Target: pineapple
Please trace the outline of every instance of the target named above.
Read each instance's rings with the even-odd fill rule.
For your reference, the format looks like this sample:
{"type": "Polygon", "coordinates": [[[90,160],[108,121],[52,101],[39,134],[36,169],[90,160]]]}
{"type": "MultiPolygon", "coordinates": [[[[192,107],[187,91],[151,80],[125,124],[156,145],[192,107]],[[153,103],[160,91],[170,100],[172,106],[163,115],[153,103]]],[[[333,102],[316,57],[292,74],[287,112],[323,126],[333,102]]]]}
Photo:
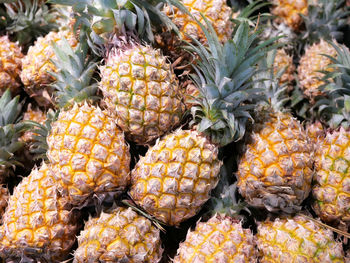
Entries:
{"type": "Polygon", "coordinates": [[[295,66],[293,62],[293,57],[287,54],[285,50],[286,49],[278,49],[275,58],[273,65],[274,69],[274,74],[277,75],[281,71],[283,71],[283,73],[279,79],[279,84],[282,85],[287,85],[289,91],[293,89],[293,85],[292,84],[294,80],[295,66]]]}
{"type": "Polygon", "coordinates": [[[341,243],[335,241],[331,230],[327,229],[300,215],[297,215],[293,217],[284,217],[278,218],[272,221],[266,221],[258,224],[258,232],[256,236],[257,240],[257,246],[259,250],[260,258],[260,263],[287,262],[293,263],[302,262],[315,262],[330,263],[335,262],[339,263],[344,262],[344,255],[341,243]]]}
{"type": "Polygon", "coordinates": [[[8,202],[10,195],[8,188],[4,186],[1,186],[0,189],[0,217],[2,221],[2,217],[8,204],[8,202]]]}
{"type": "Polygon", "coordinates": [[[39,37],[33,46],[30,47],[26,56],[22,60],[22,71],[20,77],[25,87],[25,91],[32,97],[33,97],[40,106],[44,106],[46,107],[51,105],[53,100],[52,96],[53,90],[48,84],[51,84],[56,79],[49,73],[56,71],[55,65],[50,61],[55,58],[55,53],[51,43],[53,42],[59,45],[62,43],[62,38],[66,38],[72,47],[77,47],[77,41],[71,31],[65,30],[57,32],[51,32],[44,37],[39,37]]]}
{"type": "Polygon", "coordinates": [[[133,43],[125,43],[122,47],[111,50],[104,66],[100,67],[101,79],[99,86],[103,93],[103,101],[107,106],[108,110],[115,115],[116,123],[125,133],[128,139],[139,144],[146,144],[155,140],[175,126],[179,124],[183,108],[181,92],[175,75],[171,67],[159,50],[154,49],[150,46],[133,43]]]}
{"type": "Polygon", "coordinates": [[[308,11],[308,0],[273,0],[272,3],[273,4],[272,13],[273,15],[277,16],[276,21],[278,23],[284,23],[294,30],[295,31],[301,30],[300,29],[300,28],[303,22],[303,20],[300,14],[305,15],[307,15],[308,11]]]}
{"type": "Polygon", "coordinates": [[[309,47],[305,49],[305,54],[301,57],[299,66],[298,67],[298,77],[300,85],[304,93],[313,103],[316,96],[322,95],[320,88],[324,83],[321,79],[323,75],[320,71],[329,70],[328,66],[332,63],[331,59],[323,55],[325,54],[332,57],[336,56],[336,51],[332,45],[322,39],[320,42],[309,47]]]}
{"type": "Polygon", "coordinates": [[[162,256],[163,250],[161,246],[160,235],[160,231],[154,226],[150,220],[138,214],[130,208],[118,207],[106,212],[102,212],[97,218],[91,218],[86,222],[85,227],[78,237],[78,247],[74,254],[74,263],[97,262],[129,262],[140,263],[144,262],[155,263],[159,262],[162,256]]]}
{"type": "MultiPolygon", "coordinates": [[[[29,104],[26,111],[24,112],[23,116],[23,120],[26,121],[30,120],[41,124],[44,124],[46,120],[46,115],[43,111],[38,108],[33,109],[31,104],[29,104]]],[[[35,133],[32,131],[27,131],[21,136],[21,140],[28,145],[29,143],[33,142],[35,133]]]]}
{"type": "Polygon", "coordinates": [[[164,8],[163,12],[169,17],[170,17],[181,33],[181,36],[184,40],[191,41],[193,38],[205,43],[206,39],[205,35],[200,27],[191,16],[204,24],[204,19],[202,18],[201,13],[210,21],[216,32],[220,41],[225,42],[229,39],[231,39],[233,25],[231,21],[232,13],[232,9],[228,6],[224,0],[185,0],[181,2],[191,15],[189,15],[186,13],[173,6],[168,5],[164,8]]]}
{"type": "Polygon", "coordinates": [[[16,187],[13,194],[9,200],[8,206],[3,217],[3,224],[0,229],[0,256],[4,259],[19,261],[32,262],[30,259],[36,262],[62,262],[69,254],[71,248],[74,243],[78,228],[77,214],[77,210],[72,210],[58,190],[51,170],[51,166],[43,163],[40,169],[34,168],[29,176],[24,178],[20,184],[16,187]]]}
{"type": "Polygon", "coordinates": [[[20,79],[20,75],[22,63],[21,60],[23,56],[20,48],[17,43],[11,42],[7,36],[2,36],[0,39],[0,95],[2,95],[8,87],[13,95],[19,93],[21,84],[20,79]]]}
{"type": "MultiPolygon", "coordinates": [[[[269,81],[265,81],[262,86],[269,102],[266,109],[259,107],[257,108],[258,112],[251,132],[248,136],[239,162],[237,176],[239,191],[249,204],[255,207],[261,208],[265,208],[270,211],[283,211],[289,213],[299,210],[303,200],[307,198],[310,192],[313,173],[313,148],[301,123],[291,115],[292,114],[282,108],[288,100],[285,95],[287,86],[279,86],[278,76],[274,76],[273,69],[262,74],[261,78],[266,79],[272,79],[269,81]]],[[[266,69],[270,67],[274,60],[273,55],[267,58],[266,69]]],[[[262,70],[266,67],[262,64],[261,68],[262,70]]]]}
{"type": "Polygon", "coordinates": [[[205,31],[210,49],[206,49],[198,41],[199,47],[192,46],[193,50],[199,57],[197,64],[197,75],[194,80],[201,93],[198,99],[198,105],[192,108],[195,128],[188,130],[179,129],[163,137],[140,159],[131,173],[132,184],[129,194],[135,203],[164,224],[173,225],[178,225],[183,221],[195,215],[210,196],[210,191],[218,184],[221,162],[218,157],[219,147],[242,138],[247,120],[249,106],[243,103],[256,96],[256,90],[251,88],[252,84],[249,80],[256,72],[255,67],[256,63],[264,56],[264,52],[259,48],[266,47],[269,43],[264,43],[257,47],[246,46],[246,42],[252,44],[259,34],[250,34],[249,25],[245,22],[238,27],[234,40],[230,40],[223,46],[219,41],[214,30],[205,31]],[[234,104],[224,99],[230,96],[235,98],[234,104]],[[235,77],[238,72],[242,73],[235,77]],[[236,62],[233,66],[232,61],[236,62]]]}

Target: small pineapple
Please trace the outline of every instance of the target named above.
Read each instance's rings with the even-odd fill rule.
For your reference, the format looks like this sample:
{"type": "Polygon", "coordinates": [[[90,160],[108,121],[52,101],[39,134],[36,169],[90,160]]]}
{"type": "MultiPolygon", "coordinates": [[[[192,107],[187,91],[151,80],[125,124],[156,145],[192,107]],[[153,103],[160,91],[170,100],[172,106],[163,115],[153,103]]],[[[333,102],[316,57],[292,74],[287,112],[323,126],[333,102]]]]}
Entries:
{"type": "Polygon", "coordinates": [[[25,91],[32,97],[33,97],[40,106],[51,106],[53,98],[52,97],[53,89],[49,85],[56,79],[49,73],[56,72],[55,65],[50,61],[55,58],[55,53],[51,43],[53,42],[59,45],[62,43],[62,39],[66,38],[72,47],[77,47],[77,41],[71,31],[64,30],[57,32],[51,32],[44,37],[39,37],[33,46],[30,47],[26,56],[22,60],[22,66],[21,79],[25,87],[25,91]]]}
{"type": "Polygon", "coordinates": [[[107,212],[103,212],[96,218],[91,218],[86,222],[85,227],[78,237],[78,247],[74,254],[74,263],[103,262],[127,262],[140,263],[144,262],[155,263],[159,262],[162,256],[163,250],[161,246],[160,233],[159,229],[152,225],[152,222],[146,218],[138,214],[130,208],[117,207],[107,212]]]}
{"type": "Polygon", "coordinates": [[[309,262],[330,263],[335,262],[339,263],[344,262],[344,255],[341,243],[335,241],[331,230],[325,228],[306,218],[301,215],[297,215],[293,217],[284,217],[278,218],[273,221],[266,221],[258,224],[257,243],[260,255],[260,263],[271,263],[288,262],[292,263],[303,262],[309,262]]]}
{"type": "Polygon", "coordinates": [[[320,71],[329,70],[328,66],[332,63],[331,59],[323,55],[335,57],[337,53],[333,46],[324,40],[321,40],[320,42],[309,47],[305,49],[305,54],[301,57],[300,62],[298,69],[298,77],[300,85],[303,90],[305,95],[313,102],[316,96],[322,95],[320,88],[324,83],[321,79],[323,75],[320,71]]]}
{"type": "Polygon", "coordinates": [[[300,14],[305,15],[307,15],[308,11],[308,0],[272,0],[273,7],[272,10],[272,14],[278,17],[276,19],[278,23],[285,23],[295,31],[301,30],[300,29],[300,28],[303,22],[303,20],[300,14]]]}
{"type": "MultiPolygon", "coordinates": [[[[46,115],[43,111],[38,108],[33,109],[31,104],[28,104],[27,110],[24,112],[23,117],[23,121],[34,121],[41,124],[44,124],[46,120],[46,115]]],[[[28,145],[29,143],[33,142],[33,137],[35,133],[32,132],[34,131],[27,131],[21,136],[21,140],[28,145]]]]}
{"type": "Polygon", "coordinates": [[[279,79],[279,84],[282,85],[287,85],[289,91],[293,89],[293,85],[292,84],[294,80],[295,66],[293,62],[293,57],[287,54],[285,50],[286,49],[278,49],[276,53],[275,59],[273,64],[274,70],[274,74],[277,75],[281,70],[283,73],[279,79]]]}
{"type": "MultiPolygon", "coordinates": [[[[201,13],[210,21],[216,32],[220,41],[225,42],[229,39],[231,39],[233,25],[231,21],[232,15],[232,9],[228,6],[224,0],[185,0],[181,1],[185,8],[187,8],[189,13],[194,17],[202,23],[204,23],[204,19],[202,18],[201,13]]],[[[206,39],[205,35],[200,26],[196,23],[194,19],[187,14],[175,7],[167,5],[163,11],[166,15],[170,17],[181,33],[183,39],[191,42],[191,37],[205,43],[206,39]]]]}
{"type": "MultiPolygon", "coordinates": [[[[209,198],[211,190],[215,187],[219,180],[219,174],[221,163],[218,157],[219,147],[242,138],[247,120],[247,107],[244,102],[256,96],[255,90],[251,89],[252,83],[248,81],[256,73],[255,64],[266,54],[257,47],[258,52],[250,52],[254,47],[245,45],[256,40],[257,34],[250,34],[249,24],[245,22],[238,27],[235,38],[221,45],[214,30],[206,35],[210,44],[209,55],[203,45],[199,43],[200,47],[194,47],[193,51],[198,55],[197,70],[198,75],[194,77],[194,81],[201,94],[197,99],[198,106],[192,107],[193,121],[194,128],[189,130],[179,129],[161,138],[139,161],[131,172],[132,184],[129,194],[136,204],[160,221],[169,225],[178,225],[183,221],[195,215],[209,198]],[[221,99],[230,96],[235,97],[235,103],[231,104],[228,100],[221,99]],[[244,77],[239,73],[239,80],[236,79],[236,72],[245,72],[244,77]],[[229,63],[233,61],[237,61],[234,67],[229,63]],[[242,79],[247,80],[246,84],[242,85],[242,79]],[[221,79],[227,80],[224,84],[221,79]]],[[[264,43],[260,45],[268,45],[264,43]]]]}
{"type": "Polygon", "coordinates": [[[19,75],[20,76],[22,65],[21,58],[22,60],[23,55],[20,48],[17,43],[11,42],[7,36],[2,36],[0,39],[0,96],[5,92],[8,87],[13,95],[19,93],[21,84],[19,75]]]}
{"type": "Polygon", "coordinates": [[[110,112],[115,115],[117,125],[125,132],[127,138],[139,144],[146,144],[155,140],[175,126],[179,124],[183,109],[181,92],[175,75],[171,67],[159,50],[154,49],[150,46],[133,43],[126,43],[120,48],[115,48],[111,50],[104,66],[100,67],[101,75],[101,81],[99,86],[103,93],[103,100],[110,112]]]}
{"type": "Polygon", "coordinates": [[[29,176],[24,178],[20,184],[16,187],[13,194],[9,200],[8,206],[3,217],[3,224],[0,229],[0,255],[3,259],[32,262],[29,258],[36,262],[62,262],[69,254],[71,248],[74,243],[78,228],[77,214],[76,210],[72,210],[58,190],[50,166],[43,163],[40,169],[34,168],[29,176]]]}
{"type": "Polygon", "coordinates": [[[0,186],[0,220],[2,223],[2,217],[8,204],[8,202],[10,195],[8,188],[4,186],[0,186]]]}

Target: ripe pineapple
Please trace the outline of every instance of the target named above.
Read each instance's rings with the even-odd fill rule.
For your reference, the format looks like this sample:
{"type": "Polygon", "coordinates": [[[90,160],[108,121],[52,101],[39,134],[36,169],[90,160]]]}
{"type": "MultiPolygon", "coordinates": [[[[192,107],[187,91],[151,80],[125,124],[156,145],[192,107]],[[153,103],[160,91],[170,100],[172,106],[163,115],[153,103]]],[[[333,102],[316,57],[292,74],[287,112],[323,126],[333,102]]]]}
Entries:
{"type": "MultiPolygon", "coordinates": [[[[30,104],[29,104],[26,111],[24,112],[23,117],[23,121],[28,121],[26,120],[34,121],[41,124],[44,124],[46,120],[46,114],[39,108],[32,109],[32,105],[30,104]]],[[[31,142],[33,142],[33,137],[35,133],[32,131],[27,131],[21,136],[21,140],[27,145],[31,142]]]]}
{"type": "Polygon", "coordinates": [[[58,190],[50,166],[43,163],[40,169],[34,168],[29,176],[24,178],[20,184],[16,187],[13,194],[9,200],[8,206],[3,217],[3,224],[0,229],[0,255],[3,259],[14,260],[18,263],[21,259],[26,262],[31,262],[29,258],[36,262],[61,262],[67,257],[74,242],[78,229],[77,214],[76,210],[72,210],[58,190]]]}
{"type": "Polygon", "coordinates": [[[74,254],[74,263],[101,262],[143,262],[156,263],[160,261],[163,250],[161,246],[160,235],[159,229],[152,225],[151,221],[144,217],[139,215],[130,208],[117,207],[107,212],[102,212],[98,218],[91,218],[86,222],[85,227],[78,237],[78,247],[74,254]]]}
{"type": "Polygon", "coordinates": [[[2,95],[8,87],[10,89],[12,94],[17,94],[20,90],[21,83],[19,76],[20,75],[22,62],[21,61],[23,55],[20,48],[17,43],[11,42],[7,36],[2,36],[0,39],[0,95],[2,95]]]}
{"type": "Polygon", "coordinates": [[[26,56],[22,60],[22,71],[20,77],[25,87],[25,91],[32,97],[33,97],[40,106],[51,106],[53,98],[52,98],[53,89],[49,85],[56,79],[49,72],[56,72],[55,65],[50,61],[55,58],[55,53],[51,43],[53,42],[59,45],[62,43],[62,38],[66,38],[72,47],[77,47],[77,41],[71,31],[65,30],[57,32],[51,32],[44,37],[39,37],[33,46],[30,47],[26,56]]]}
{"type": "Polygon", "coordinates": [[[326,263],[337,262],[339,263],[344,262],[344,255],[341,243],[335,241],[331,230],[322,227],[310,220],[305,218],[301,215],[297,215],[293,217],[284,217],[278,218],[273,221],[266,221],[258,224],[257,243],[260,255],[260,262],[263,263],[267,262],[271,263],[288,262],[292,263],[303,262],[318,262],[326,263]]]}
{"type": "Polygon", "coordinates": [[[1,186],[0,189],[0,218],[2,223],[2,217],[8,204],[8,200],[10,196],[9,190],[5,186],[1,186]]]}
{"type": "Polygon", "coordinates": [[[282,71],[284,73],[280,76],[279,80],[279,84],[282,85],[287,85],[289,91],[293,89],[293,85],[292,84],[294,80],[295,66],[293,62],[293,57],[287,54],[285,50],[286,49],[278,49],[275,58],[273,65],[274,69],[274,74],[278,76],[278,73],[282,71]]]}
{"type": "MultiPolygon", "coordinates": [[[[220,41],[225,42],[229,39],[231,39],[231,37],[233,26],[232,22],[230,20],[232,16],[232,9],[228,6],[224,0],[183,0],[182,3],[187,9],[189,13],[190,12],[192,16],[198,20],[203,24],[205,20],[201,17],[201,13],[210,21],[216,32],[220,41]]],[[[191,41],[191,37],[195,39],[199,40],[204,43],[206,42],[206,38],[204,33],[198,24],[189,15],[175,7],[167,5],[163,11],[167,16],[171,18],[175,25],[178,27],[182,37],[184,40],[191,41]]]]}
{"type": "MultiPolygon", "coordinates": [[[[309,195],[313,173],[313,148],[301,123],[288,112],[283,109],[284,104],[288,101],[286,94],[287,87],[283,86],[279,86],[279,81],[274,74],[272,70],[266,72],[266,76],[262,75],[261,78],[268,79],[272,81],[265,81],[261,87],[265,89],[266,97],[269,102],[267,110],[258,106],[256,119],[251,132],[248,136],[238,167],[237,176],[239,191],[250,205],[261,208],[265,208],[270,211],[283,211],[289,213],[299,210],[302,202],[309,195]]],[[[268,69],[275,59],[268,57],[266,68],[268,69]]]]}
{"type": "Polygon", "coordinates": [[[320,71],[327,70],[331,70],[327,67],[333,62],[327,57],[323,54],[334,57],[336,56],[336,51],[332,45],[322,39],[320,42],[309,47],[305,49],[305,54],[301,57],[300,62],[298,69],[298,76],[301,88],[303,89],[305,95],[313,102],[316,96],[323,95],[319,88],[325,83],[320,79],[324,75],[320,71]]]}
{"type": "Polygon", "coordinates": [[[115,48],[110,52],[105,65],[100,68],[101,74],[101,81],[99,86],[103,93],[103,102],[105,102],[109,111],[115,115],[117,125],[126,133],[127,138],[139,144],[146,144],[155,140],[175,126],[179,123],[183,109],[181,93],[174,73],[171,67],[159,50],[154,49],[150,46],[133,43],[129,43],[120,48],[115,48]]]}
{"type": "Polygon", "coordinates": [[[273,6],[272,10],[271,10],[273,15],[277,16],[277,17],[276,21],[279,23],[283,23],[282,22],[286,24],[294,30],[296,31],[300,30],[300,28],[303,22],[303,20],[300,14],[305,15],[307,15],[308,11],[308,0],[273,0],[272,2],[273,6]]]}
{"type": "Polygon", "coordinates": [[[241,103],[255,97],[256,93],[251,88],[252,83],[248,81],[256,73],[254,66],[264,55],[264,51],[249,52],[253,49],[252,45],[247,47],[245,43],[251,43],[257,38],[257,34],[249,34],[249,27],[247,23],[242,23],[238,28],[234,40],[230,40],[224,45],[220,44],[214,30],[206,35],[210,44],[209,56],[202,44],[194,49],[199,58],[197,62],[198,69],[195,83],[202,95],[198,97],[198,105],[192,108],[193,117],[196,127],[190,130],[184,130],[180,129],[165,136],[149,149],[145,156],[140,159],[131,173],[132,185],[129,194],[134,202],[163,223],[170,225],[176,225],[196,214],[204,203],[208,200],[210,192],[217,184],[221,163],[218,157],[219,146],[238,140],[244,135],[247,118],[241,116],[248,116],[247,105],[241,103]],[[236,97],[234,105],[221,99],[229,96],[236,97]],[[245,72],[244,76],[239,75],[239,80],[248,80],[246,84],[242,86],[243,81],[237,81],[236,72],[245,72]],[[229,61],[238,61],[235,65],[230,65],[229,61]],[[218,107],[226,102],[227,107],[218,107]],[[220,82],[223,78],[228,81],[225,83],[220,82]],[[238,50],[242,52],[238,55],[238,50]]]}

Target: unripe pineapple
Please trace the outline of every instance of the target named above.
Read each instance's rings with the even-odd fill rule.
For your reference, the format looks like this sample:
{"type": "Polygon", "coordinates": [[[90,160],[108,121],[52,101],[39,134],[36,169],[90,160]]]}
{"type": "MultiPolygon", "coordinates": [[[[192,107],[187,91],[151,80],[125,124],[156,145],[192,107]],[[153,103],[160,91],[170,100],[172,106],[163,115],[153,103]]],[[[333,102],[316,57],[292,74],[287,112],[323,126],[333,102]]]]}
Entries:
{"type": "Polygon", "coordinates": [[[20,76],[22,64],[21,60],[23,56],[20,48],[17,43],[11,42],[7,36],[2,36],[0,39],[0,96],[4,93],[6,89],[10,89],[12,94],[15,94],[19,92],[19,88],[21,84],[19,75],[20,76]]]}
{"type": "MultiPolygon", "coordinates": [[[[182,3],[194,17],[198,20],[203,24],[205,24],[204,20],[201,15],[201,13],[209,20],[217,34],[220,41],[225,42],[231,37],[233,26],[232,22],[230,20],[232,16],[232,11],[230,7],[226,4],[226,1],[222,0],[183,0],[182,3]]],[[[164,10],[165,14],[170,17],[181,33],[183,39],[191,42],[191,37],[195,39],[199,40],[204,43],[206,42],[206,38],[204,33],[198,24],[188,15],[182,12],[177,8],[173,6],[166,6],[164,10]]]]}
{"type": "Polygon", "coordinates": [[[106,112],[97,107],[85,103],[80,105],[76,104],[70,109],[65,111],[61,111],[57,120],[52,125],[51,132],[47,138],[48,148],[47,154],[48,158],[52,164],[56,165],[54,175],[60,184],[63,195],[67,195],[70,202],[74,204],[81,204],[94,195],[102,196],[108,192],[123,191],[130,181],[129,169],[130,161],[130,157],[129,148],[124,139],[124,134],[115,124],[114,119],[109,116],[106,112]]]}
{"type": "Polygon", "coordinates": [[[66,38],[72,47],[76,47],[78,43],[71,31],[63,30],[58,32],[51,32],[44,37],[39,37],[33,46],[30,47],[26,56],[22,60],[22,66],[21,79],[25,87],[25,91],[32,97],[33,97],[40,106],[48,106],[52,104],[52,97],[53,87],[47,86],[56,80],[49,72],[56,72],[56,68],[51,60],[56,58],[54,50],[52,46],[52,41],[58,45],[62,44],[62,38],[66,38]]]}
{"type": "Polygon", "coordinates": [[[320,88],[324,83],[320,78],[324,75],[318,71],[329,70],[328,66],[333,62],[329,58],[323,55],[328,55],[336,58],[336,51],[332,45],[322,39],[320,42],[306,48],[305,53],[300,59],[300,63],[298,69],[298,76],[301,88],[303,89],[305,95],[313,102],[316,96],[322,95],[320,88]]]}
{"type": "Polygon", "coordinates": [[[104,96],[103,100],[106,104],[108,108],[115,116],[117,125],[126,133],[127,138],[139,144],[145,144],[153,141],[168,131],[179,123],[182,112],[182,98],[176,77],[170,65],[160,51],[148,46],[132,43],[111,51],[106,61],[106,64],[100,68],[101,72],[101,78],[100,87],[104,96]]]}
{"type": "Polygon", "coordinates": [[[188,232],[186,239],[183,243],[181,243],[176,256],[173,261],[175,263],[205,263],[228,262],[257,262],[257,254],[255,246],[255,240],[252,232],[248,229],[244,229],[239,221],[227,216],[215,215],[206,222],[197,223],[195,230],[188,232]]]}
{"type": "Polygon", "coordinates": [[[156,143],[136,165],[131,174],[132,180],[132,186],[129,193],[132,198],[135,202],[149,213],[164,223],[170,225],[177,225],[181,222],[195,215],[201,207],[210,197],[209,193],[215,187],[219,180],[218,176],[220,169],[221,163],[218,158],[218,147],[212,143],[204,136],[196,131],[186,131],[180,129],[164,137],[156,143]]]}
{"type": "Polygon", "coordinates": [[[281,71],[283,71],[283,73],[280,77],[279,81],[280,85],[284,85],[284,84],[288,86],[288,90],[292,90],[293,88],[292,83],[294,80],[295,66],[293,62],[293,57],[287,54],[285,50],[283,49],[278,49],[276,53],[276,54],[273,66],[274,66],[274,74],[276,75],[281,71]]]}
{"type": "Polygon", "coordinates": [[[257,244],[260,254],[260,263],[273,263],[288,262],[292,263],[307,262],[314,263],[318,262],[327,263],[337,262],[338,263],[344,262],[344,256],[341,242],[335,241],[331,230],[322,227],[310,220],[300,215],[284,218],[278,218],[273,221],[268,221],[262,222],[258,225],[257,244]]]}
{"type": "Polygon", "coordinates": [[[43,164],[40,169],[34,168],[28,177],[23,178],[22,182],[16,187],[13,194],[9,200],[8,206],[3,217],[3,222],[0,233],[0,256],[5,259],[17,260],[18,263],[21,259],[26,262],[30,262],[29,257],[36,262],[60,262],[67,257],[74,242],[78,229],[77,214],[67,203],[64,197],[62,197],[57,188],[57,184],[52,175],[51,167],[43,164]]]}
{"type": "Polygon", "coordinates": [[[294,30],[296,31],[300,30],[300,26],[302,25],[303,21],[302,16],[301,18],[300,14],[307,15],[308,11],[308,0],[273,0],[272,3],[273,4],[272,13],[273,15],[277,16],[277,22],[281,23],[282,22],[286,24],[294,30]]]}
{"type": "Polygon", "coordinates": [[[78,237],[78,247],[74,254],[74,263],[103,262],[120,262],[141,263],[145,262],[156,263],[161,259],[163,250],[161,246],[160,233],[159,229],[152,225],[151,221],[144,217],[139,215],[130,208],[125,208],[119,207],[107,212],[102,212],[98,218],[92,218],[87,221],[84,229],[78,237]]]}

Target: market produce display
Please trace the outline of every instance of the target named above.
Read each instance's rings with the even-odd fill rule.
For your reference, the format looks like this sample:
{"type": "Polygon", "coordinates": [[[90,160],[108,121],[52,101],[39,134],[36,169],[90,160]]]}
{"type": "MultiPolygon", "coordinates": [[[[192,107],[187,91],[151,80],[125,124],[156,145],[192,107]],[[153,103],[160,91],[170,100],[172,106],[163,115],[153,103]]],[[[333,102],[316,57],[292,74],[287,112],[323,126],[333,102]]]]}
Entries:
{"type": "Polygon", "coordinates": [[[0,262],[56,263],[60,262],[93,263],[103,262],[158,263],[227,263],[240,262],[307,263],[350,262],[350,0],[162,0],[0,0],[0,262]]]}

